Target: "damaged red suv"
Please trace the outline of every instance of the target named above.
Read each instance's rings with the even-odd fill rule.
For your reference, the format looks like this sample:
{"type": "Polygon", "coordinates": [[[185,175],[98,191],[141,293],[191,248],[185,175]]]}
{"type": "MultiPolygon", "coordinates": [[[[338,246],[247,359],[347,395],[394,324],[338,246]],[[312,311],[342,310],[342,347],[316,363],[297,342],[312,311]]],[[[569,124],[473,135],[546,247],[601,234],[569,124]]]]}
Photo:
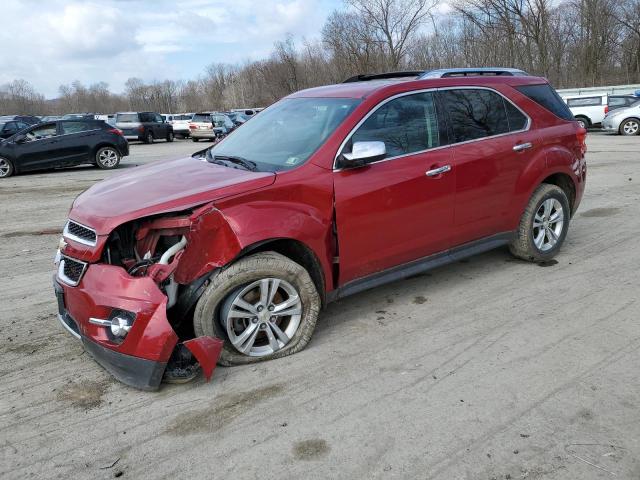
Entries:
{"type": "Polygon", "coordinates": [[[271,106],[216,145],[189,158],[150,164],[112,177],[91,187],[74,201],[63,233],[54,283],[61,322],[102,366],[125,384],[144,389],[157,389],[161,382],[192,379],[200,367],[208,377],[216,364],[235,365],[282,357],[302,350],[310,341],[320,309],[333,300],[507,244],[519,259],[545,261],[558,253],[583,194],[586,174],[585,133],[547,81],[514,69],[488,69],[460,69],[357,76],[341,84],[300,91],[271,106]]]}

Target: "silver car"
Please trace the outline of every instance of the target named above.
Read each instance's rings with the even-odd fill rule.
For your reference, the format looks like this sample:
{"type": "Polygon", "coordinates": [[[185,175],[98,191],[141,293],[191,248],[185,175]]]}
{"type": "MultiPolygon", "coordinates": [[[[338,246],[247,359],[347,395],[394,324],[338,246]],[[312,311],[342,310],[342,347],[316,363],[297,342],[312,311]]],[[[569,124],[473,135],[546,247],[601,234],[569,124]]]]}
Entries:
{"type": "Polygon", "coordinates": [[[602,129],[606,131],[623,135],[640,135],[640,97],[636,103],[629,107],[616,109],[611,111],[607,114],[602,122],[602,129]]]}

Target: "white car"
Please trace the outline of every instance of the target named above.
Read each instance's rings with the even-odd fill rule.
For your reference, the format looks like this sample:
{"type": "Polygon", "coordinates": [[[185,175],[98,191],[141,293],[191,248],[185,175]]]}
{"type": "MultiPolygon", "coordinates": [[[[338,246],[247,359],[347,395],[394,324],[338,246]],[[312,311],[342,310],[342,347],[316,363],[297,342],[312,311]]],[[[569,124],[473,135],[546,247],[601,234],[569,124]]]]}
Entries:
{"type": "Polygon", "coordinates": [[[595,125],[601,124],[608,110],[608,95],[599,95],[572,97],[565,97],[562,99],[566,102],[574,117],[584,128],[589,128],[595,125]]]}
{"type": "Polygon", "coordinates": [[[174,134],[185,138],[190,137],[189,124],[193,117],[194,113],[185,113],[181,114],[162,114],[163,119],[168,123],[170,123],[173,127],[174,134]]]}
{"type": "Polygon", "coordinates": [[[603,120],[602,125],[603,130],[610,132],[628,136],[633,135],[640,135],[640,102],[636,102],[633,106],[625,108],[616,109],[608,113],[603,120]]]}

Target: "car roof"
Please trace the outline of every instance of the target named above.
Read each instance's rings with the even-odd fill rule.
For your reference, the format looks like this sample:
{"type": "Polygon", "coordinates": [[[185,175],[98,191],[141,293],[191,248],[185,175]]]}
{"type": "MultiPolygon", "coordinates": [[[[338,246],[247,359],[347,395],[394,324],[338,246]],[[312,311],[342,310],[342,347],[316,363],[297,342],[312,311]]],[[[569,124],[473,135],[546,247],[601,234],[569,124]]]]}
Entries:
{"type": "Polygon", "coordinates": [[[293,93],[286,98],[322,97],[337,98],[365,98],[375,93],[381,93],[385,90],[394,91],[406,91],[459,86],[490,87],[494,85],[509,85],[516,86],[549,83],[545,78],[530,76],[474,76],[419,79],[388,79],[343,83],[312,88],[293,93]]]}

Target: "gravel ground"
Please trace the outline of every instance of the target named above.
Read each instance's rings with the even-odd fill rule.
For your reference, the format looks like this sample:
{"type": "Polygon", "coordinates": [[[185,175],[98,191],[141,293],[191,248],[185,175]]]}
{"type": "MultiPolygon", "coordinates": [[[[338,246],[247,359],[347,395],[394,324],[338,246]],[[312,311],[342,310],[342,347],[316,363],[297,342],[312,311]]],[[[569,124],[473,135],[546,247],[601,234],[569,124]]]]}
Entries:
{"type": "MultiPolygon", "coordinates": [[[[189,475],[196,478],[287,478],[564,479],[640,479],[640,353],[639,244],[640,220],[640,137],[626,138],[590,133],[588,190],[556,264],[544,267],[514,260],[504,248],[404,281],[365,292],[333,304],[321,316],[310,347],[294,356],[254,366],[217,369],[211,384],[200,380],[181,386],[165,386],[157,393],[138,392],[113,381],[57,323],[51,282],[52,262],[60,231],[74,195],[111,173],[88,168],[25,175],[0,181],[0,267],[3,300],[0,304],[0,473],[1,478],[172,478],[189,475]]],[[[133,145],[124,167],[186,155],[207,145],[178,140],[172,144],[133,145]]]]}

